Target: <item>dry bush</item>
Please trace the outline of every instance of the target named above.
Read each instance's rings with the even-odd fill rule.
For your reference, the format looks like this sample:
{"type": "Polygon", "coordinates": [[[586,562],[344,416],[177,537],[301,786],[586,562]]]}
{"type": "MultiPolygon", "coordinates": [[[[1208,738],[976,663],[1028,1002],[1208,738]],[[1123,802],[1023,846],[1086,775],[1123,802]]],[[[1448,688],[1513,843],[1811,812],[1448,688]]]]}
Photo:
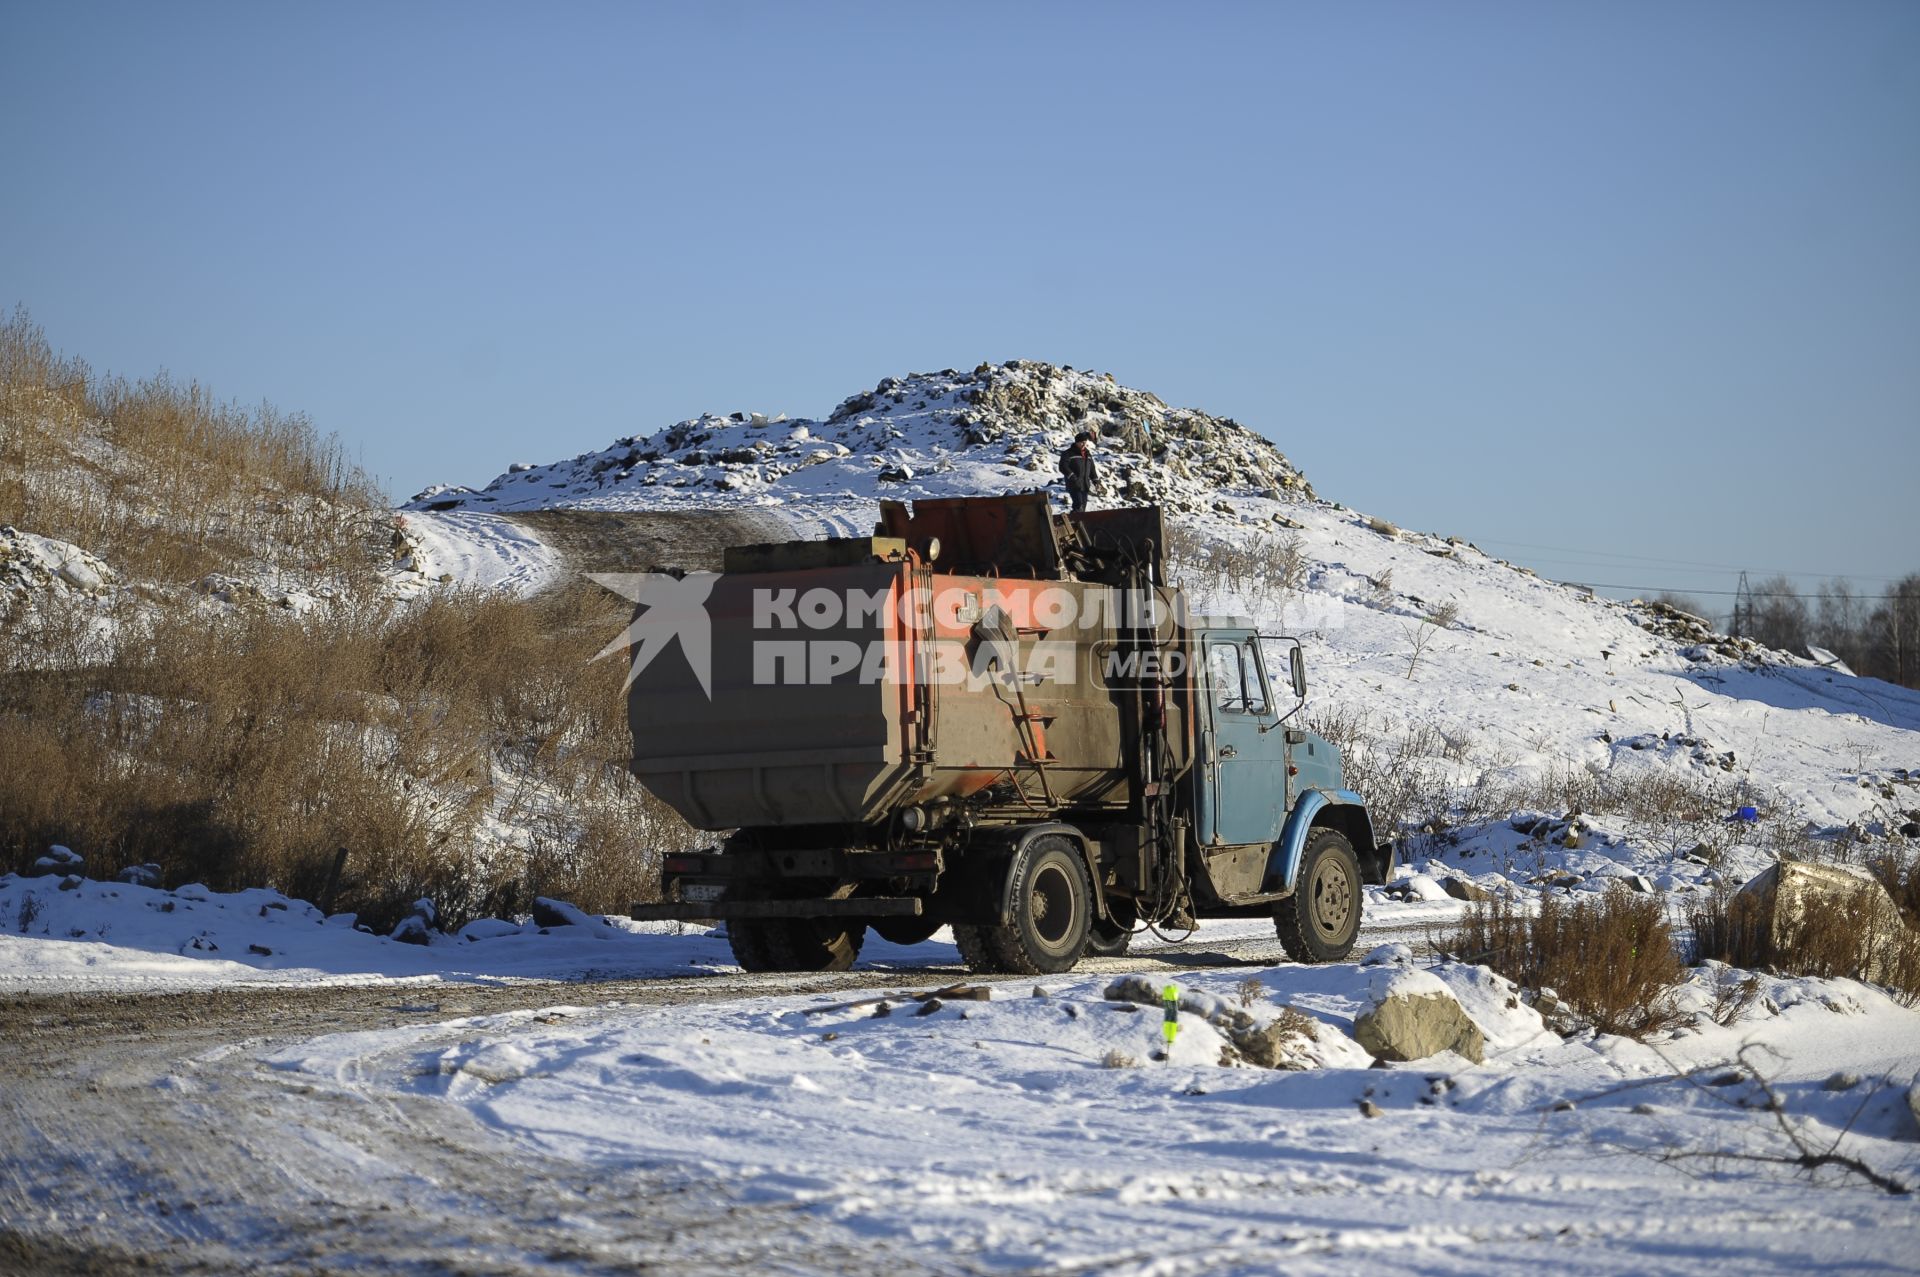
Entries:
{"type": "Polygon", "coordinates": [[[1887,891],[1909,926],[1920,928],[1920,856],[1885,850],[1868,861],[1867,868],[1887,891]]]}
{"type": "Polygon", "coordinates": [[[378,565],[384,501],[373,482],[350,463],[337,439],[319,434],[304,416],[222,403],[198,383],[179,384],[163,374],[140,382],[95,376],[84,363],[55,355],[40,329],[21,311],[0,321],[0,523],[78,544],[126,575],[149,581],[188,582],[241,564],[302,583],[325,581],[348,587],[369,585],[378,565]]]}
{"type": "Polygon", "coordinates": [[[1740,1020],[1759,999],[1761,991],[1760,977],[1731,966],[1715,964],[1709,974],[1710,1000],[1708,1014],[1715,1023],[1723,1027],[1729,1027],[1740,1020]]]}
{"type": "Polygon", "coordinates": [[[218,889],[265,885],[310,898],[325,889],[338,847],[350,853],[336,902],[379,926],[420,895],[433,896],[445,921],[525,907],[535,895],[563,895],[590,909],[616,910],[657,890],[659,851],[686,845],[692,834],[632,780],[619,663],[588,661],[627,620],[625,605],[586,585],[529,600],[450,591],[401,605],[377,589],[391,518],[371,484],[302,417],[223,404],[198,384],[96,378],[84,364],[57,356],[24,312],[0,321],[0,522],[76,543],[106,560],[132,587],[96,599],[43,590],[8,626],[0,654],[0,868],[25,868],[52,841],[80,850],[96,875],[150,860],[174,883],[198,879],[218,889]],[[304,616],[260,603],[220,607],[178,587],[214,571],[332,596],[304,616]]]}
{"type": "Polygon", "coordinates": [[[1488,802],[1497,800],[1481,786],[1465,788],[1456,785],[1454,769],[1446,761],[1460,750],[1429,722],[1419,721],[1400,728],[1375,720],[1368,711],[1348,703],[1310,704],[1305,717],[1304,728],[1323,737],[1340,751],[1346,787],[1365,796],[1377,836],[1403,840],[1402,859],[1429,851],[1429,841],[1454,824],[1490,815],[1488,802]]]}
{"type": "Polygon", "coordinates": [[[1168,528],[1168,552],[1171,576],[1207,607],[1215,606],[1223,596],[1234,596],[1254,610],[1284,616],[1285,605],[1306,583],[1310,563],[1298,535],[1278,536],[1258,534],[1243,542],[1203,537],[1185,524],[1175,522],[1168,528]]]}
{"type": "MultiPolygon", "coordinates": [[[[1878,911],[1864,902],[1857,907],[1804,908],[1797,917],[1777,917],[1759,895],[1722,888],[1691,899],[1686,911],[1695,961],[1714,960],[1736,967],[1791,975],[1872,980],[1889,988],[1907,1005],[1920,1004],[1920,933],[1909,923],[1875,922],[1878,911]]],[[[1870,884],[1862,883],[1862,895],[1872,890],[1870,884]]]]}
{"type": "Polygon", "coordinates": [[[377,926],[396,920],[411,899],[430,895],[452,925],[485,913],[523,911],[537,895],[561,895],[591,910],[619,911],[656,890],[659,854],[690,842],[691,832],[631,779],[619,662],[588,662],[625,615],[583,588],[528,601],[450,592],[413,606],[372,602],[299,617],[266,608],[212,616],[173,611],[127,643],[111,664],[50,675],[15,675],[0,685],[0,866],[23,870],[52,841],[72,846],[101,877],[127,863],[157,862],[170,883],[199,880],[220,890],[265,884],[310,899],[322,891],[337,847],[350,852],[336,904],[377,926]],[[489,821],[526,831],[524,845],[502,849],[485,829],[489,821]]]}
{"type": "Polygon", "coordinates": [[[1513,902],[1498,900],[1472,905],[1446,947],[1464,960],[1482,962],[1529,990],[1552,989],[1569,1009],[1599,1032],[1643,1039],[1680,1022],[1673,995],[1684,974],[1660,898],[1636,894],[1619,883],[1594,898],[1571,900],[1548,896],[1536,914],[1513,902]]]}

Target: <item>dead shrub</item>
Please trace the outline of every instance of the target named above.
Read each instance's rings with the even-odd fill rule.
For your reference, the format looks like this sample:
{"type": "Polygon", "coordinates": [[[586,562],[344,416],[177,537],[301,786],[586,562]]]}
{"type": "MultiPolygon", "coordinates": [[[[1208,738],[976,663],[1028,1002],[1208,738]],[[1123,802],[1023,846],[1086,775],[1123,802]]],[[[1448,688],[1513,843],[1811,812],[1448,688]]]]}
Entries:
{"type": "Polygon", "coordinates": [[[1710,1001],[1708,1014],[1715,1023],[1723,1027],[1730,1027],[1758,1002],[1762,986],[1758,976],[1731,966],[1715,964],[1709,974],[1710,1001]]]}
{"type": "Polygon", "coordinates": [[[244,563],[286,588],[323,582],[360,587],[372,583],[387,514],[377,486],[349,460],[338,439],[320,434],[305,416],[222,402],[199,383],[179,383],[164,374],[141,381],[96,376],[83,362],[58,356],[23,310],[0,320],[0,523],[78,544],[136,580],[186,583],[244,563]]]}
{"type": "Polygon", "coordinates": [[[128,863],[157,862],[169,883],[199,880],[217,889],[264,885],[311,899],[323,889],[337,847],[350,852],[336,904],[378,927],[397,920],[411,899],[430,895],[453,926],[480,914],[522,912],[536,895],[563,896],[593,911],[620,911],[657,890],[659,856],[694,838],[674,814],[645,793],[625,770],[628,745],[619,661],[588,662],[625,617],[586,588],[531,600],[448,592],[418,605],[367,602],[302,616],[262,608],[213,617],[172,610],[127,642],[109,663],[0,681],[0,867],[23,869],[53,841],[75,847],[101,877],[128,863]]]}
{"type": "Polygon", "coordinates": [[[1574,1014],[1600,1032],[1642,1039],[1678,1024],[1674,993],[1684,974],[1661,901],[1616,883],[1598,896],[1574,900],[1546,896],[1536,914],[1515,902],[1497,899],[1472,905],[1446,946],[1463,960],[1482,962],[1529,990],[1552,989],[1574,1014]]]}
{"type": "Polygon", "coordinates": [[[1888,892],[1909,927],[1920,928],[1920,856],[1887,850],[1867,861],[1867,868],[1888,892]]]}
{"type": "Polygon", "coordinates": [[[130,587],[98,600],[46,592],[8,626],[0,652],[0,868],[23,869],[53,841],[74,847],[102,877],[127,863],[157,862],[170,883],[198,880],[218,889],[265,885],[310,898],[323,891],[339,847],[350,853],[335,901],[377,927],[396,920],[414,898],[431,895],[446,922],[526,907],[535,895],[566,896],[585,908],[612,912],[656,891],[659,853],[693,838],[672,812],[646,795],[625,770],[629,748],[619,662],[589,660],[627,620],[625,606],[584,584],[529,600],[449,590],[403,605],[381,595],[377,570],[390,551],[391,515],[373,484],[303,417],[224,403],[195,382],[98,378],[81,362],[60,357],[21,311],[0,321],[0,522],[75,543],[104,558],[130,587]],[[242,590],[220,608],[179,588],[213,573],[332,599],[302,615],[242,590]]]}
{"type": "MultiPolygon", "coordinates": [[[[1858,907],[1804,908],[1797,917],[1778,917],[1761,896],[1722,888],[1693,898],[1686,910],[1695,961],[1714,960],[1745,969],[1827,978],[1871,979],[1889,988],[1907,1005],[1920,1004],[1920,933],[1909,923],[1874,918],[1879,911],[1863,900],[1858,907]]],[[[1862,882],[1863,898],[1872,885],[1862,882]]]]}
{"type": "Polygon", "coordinates": [[[1173,575],[1207,607],[1218,606],[1223,597],[1231,594],[1256,611],[1269,612],[1283,619],[1286,603],[1305,585],[1310,566],[1299,535],[1280,536],[1256,534],[1245,540],[1227,540],[1204,537],[1178,521],[1168,528],[1168,554],[1173,575]]]}

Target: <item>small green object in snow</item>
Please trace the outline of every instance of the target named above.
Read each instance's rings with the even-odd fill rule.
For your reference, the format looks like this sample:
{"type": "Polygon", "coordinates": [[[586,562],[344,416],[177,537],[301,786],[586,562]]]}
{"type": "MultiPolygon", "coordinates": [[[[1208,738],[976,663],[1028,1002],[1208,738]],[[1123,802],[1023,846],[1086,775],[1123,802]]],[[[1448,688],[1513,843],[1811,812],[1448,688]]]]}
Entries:
{"type": "Polygon", "coordinates": [[[1163,988],[1163,1002],[1164,1008],[1163,1031],[1166,1042],[1171,1046],[1178,1032],[1178,989],[1176,985],[1170,984],[1163,988]]]}

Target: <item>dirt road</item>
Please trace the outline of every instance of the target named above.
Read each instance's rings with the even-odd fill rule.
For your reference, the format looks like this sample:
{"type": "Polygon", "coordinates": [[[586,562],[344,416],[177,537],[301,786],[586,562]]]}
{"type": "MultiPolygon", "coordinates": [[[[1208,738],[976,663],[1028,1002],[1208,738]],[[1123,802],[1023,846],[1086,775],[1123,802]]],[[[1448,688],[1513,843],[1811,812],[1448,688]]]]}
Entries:
{"type": "MultiPolygon", "coordinates": [[[[741,1199],[731,1185],[671,1165],[598,1168],[538,1156],[477,1121],[466,1108],[423,1096],[272,1070],[258,1061],[270,1048],[333,1032],[442,1024],[447,1044],[473,1034],[464,1017],[563,1005],[619,1009],[860,988],[929,988],[967,977],[962,969],[940,962],[828,975],[734,975],[599,982],[213,991],[163,995],[85,994],[0,998],[0,1272],[105,1274],[132,1271],[296,1274],[353,1271],[425,1273],[624,1272],[975,1273],[966,1256],[898,1252],[819,1214],[741,1199]]],[[[1237,939],[1083,963],[1082,971],[1163,971],[1284,961],[1275,942],[1237,939]]],[[[1372,930],[1361,943],[1420,937],[1372,930]]]]}

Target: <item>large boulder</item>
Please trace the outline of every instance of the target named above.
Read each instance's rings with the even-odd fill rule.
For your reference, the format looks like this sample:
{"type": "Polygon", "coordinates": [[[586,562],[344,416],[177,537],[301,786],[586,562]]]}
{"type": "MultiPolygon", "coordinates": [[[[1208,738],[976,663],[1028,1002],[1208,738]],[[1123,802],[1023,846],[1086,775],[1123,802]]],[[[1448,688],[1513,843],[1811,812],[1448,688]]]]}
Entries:
{"type": "Polygon", "coordinates": [[[1899,953],[1916,941],[1887,890],[1867,873],[1853,868],[1781,859],[1745,884],[1735,895],[1729,911],[1754,931],[1773,956],[1806,953],[1826,961],[1843,955],[1851,970],[1826,972],[1885,984],[1894,978],[1899,953]]]}
{"type": "Polygon", "coordinates": [[[1358,1044],[1377,1060],[1400,1062],[1423,1059],[1451,1051],[1477,1064],[1485,1059],[1485,1035],[1442,981],[1424,971],[1386,968],[1376,973],[1370,984],[1371,1007],[1355,1019],[1353,1035],[1358,1044]]]}

